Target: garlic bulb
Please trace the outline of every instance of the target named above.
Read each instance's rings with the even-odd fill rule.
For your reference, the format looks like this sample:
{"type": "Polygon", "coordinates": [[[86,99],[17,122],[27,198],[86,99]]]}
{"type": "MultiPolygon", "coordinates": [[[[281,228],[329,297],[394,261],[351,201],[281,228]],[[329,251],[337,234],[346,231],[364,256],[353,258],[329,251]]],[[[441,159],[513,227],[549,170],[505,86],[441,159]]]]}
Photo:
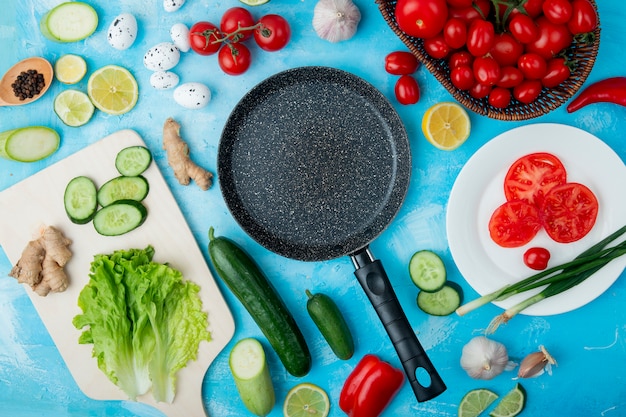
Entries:
{"type": "Polygon", "coordinates": [[[502,344],[482,336],[477,336],[470,340],[463,348],[460,363],[462,368],[467,372],[470,377],[477,379],[491,379],[498,375],[510,367],[515,365],[508,360],[508,355],[506,347],[502,344]]]}
{"type": "Polygon", "coordinates": [[[314,9],[313,26],[319,37],[334,43],[344,40],[350,39],[355,33],[361,18],[361,14],[357,6],[350,0],[319,0],[314,9]]]}

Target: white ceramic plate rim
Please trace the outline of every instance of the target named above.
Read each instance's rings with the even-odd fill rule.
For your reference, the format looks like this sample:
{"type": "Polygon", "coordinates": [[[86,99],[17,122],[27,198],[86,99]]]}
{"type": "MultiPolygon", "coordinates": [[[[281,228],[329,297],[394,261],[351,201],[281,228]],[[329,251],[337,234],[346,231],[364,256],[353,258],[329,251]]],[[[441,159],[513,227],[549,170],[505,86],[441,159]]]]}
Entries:
{"type": "MultiPolygon", "coordinates": [[[[494,291],[507,283],[512,283],[530,275],[534,272],[523,264],[523,253],[531,246],[542,246],[551,251],[550,265],[556,265],[566,262],[611,233],[626,224],[626,193],[620,191],[626,178],[626,167],[618,155],[600,139],[583,130],[566,125],[541,123],[519,127],[503,133],[489,141],[472,156],[461,170],[452,188],[447,209],[447,236],[452,256],[461,274],[473,289],[481,295],[494,291]],[[549,152],[561,159],[568,173],[568,181],[584,183],[595,193],[599,203],[599,212],[595,226],[589,234],[577,242],[561,245],[551,240],[543,230],[528,244],[520,248],[502,248],[495,244],[489,236],[488,221],[494,209],[505,201],[502,183],[509,166],[520,157],[535,152],[549,152]]],[[[610,287],[625,269],[626,259],[622,257],[612,262],[586,281],[566,292],[542,301],[524,310],[523,314],[541,316],[558,314],[576,309],[594,300],[610,287]]],[[[519,294],[495,305],[507,308],[528,297],[528,294],[519,294]]]]}

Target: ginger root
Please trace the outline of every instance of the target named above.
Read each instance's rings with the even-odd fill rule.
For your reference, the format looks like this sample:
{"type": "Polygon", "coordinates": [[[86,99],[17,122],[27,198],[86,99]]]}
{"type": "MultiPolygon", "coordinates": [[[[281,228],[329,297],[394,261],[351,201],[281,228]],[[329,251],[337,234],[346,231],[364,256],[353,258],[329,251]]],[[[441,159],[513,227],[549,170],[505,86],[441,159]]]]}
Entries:
{"type": "Polygon", "coordinates": [[[29,242],[23,251],[21,257],[8,275],[15,278],[21,283],[28,284],[39,296],[45,296],[51,292],[64,292],[70,282],[63,268],[73,255],[68,247],[72,242],[64,236],[60,230],[53,226],[47,226],[42,229],[38,238],[29,242]]]}
{"type": "Polygon", "coordinates": [[[168,118],[165,122],[163,130],[163,148],[167,154],[168,163],[173,170],[175,177],[181,185],[188,185],[191,179],[204,191],[208,190],[212,184],[213,174],[193,162],[190,158],[188,144],[180,137],[180,125],[173,118],[168,118]]]}

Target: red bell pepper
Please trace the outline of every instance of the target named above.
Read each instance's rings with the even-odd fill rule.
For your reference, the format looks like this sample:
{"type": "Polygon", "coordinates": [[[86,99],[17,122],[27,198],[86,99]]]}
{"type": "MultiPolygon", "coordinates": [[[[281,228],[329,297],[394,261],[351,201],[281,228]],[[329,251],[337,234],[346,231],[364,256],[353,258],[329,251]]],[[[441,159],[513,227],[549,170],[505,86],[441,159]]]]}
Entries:
{"type": "Polygon", "coordinates": [[[400,389],[404,381],[404,373],[400,370],[395,368],[388,363],[371,354],[367,354],[360,361],[345,382],[340,395],[339,404],[342,410],[351,417],[378,417],[388,405],[400,389]]]}
{"type": "Polygon", "coordinates": [[[567,111],[571,113],[589,104],[604,102],[626,106],[626,77],[612,77],[594,83],[585,88],[567,107],[567,111]]]}

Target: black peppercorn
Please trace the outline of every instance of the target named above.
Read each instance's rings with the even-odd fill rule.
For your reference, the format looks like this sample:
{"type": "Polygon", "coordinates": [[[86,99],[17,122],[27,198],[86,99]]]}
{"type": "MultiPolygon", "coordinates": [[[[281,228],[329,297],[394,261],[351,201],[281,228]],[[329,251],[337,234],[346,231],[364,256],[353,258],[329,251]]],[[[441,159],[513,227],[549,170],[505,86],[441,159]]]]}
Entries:
{"type": "Polygon", "coordinates": [[[21,101],[25,100],[28,98],[33,98],[41,92],[45,86],[45,82],[43,74],[39,73],[33,69],[29,69],[29,70],[21,72],[16,78],[15,82],[11,84],[15,96],[21,101]]]}

